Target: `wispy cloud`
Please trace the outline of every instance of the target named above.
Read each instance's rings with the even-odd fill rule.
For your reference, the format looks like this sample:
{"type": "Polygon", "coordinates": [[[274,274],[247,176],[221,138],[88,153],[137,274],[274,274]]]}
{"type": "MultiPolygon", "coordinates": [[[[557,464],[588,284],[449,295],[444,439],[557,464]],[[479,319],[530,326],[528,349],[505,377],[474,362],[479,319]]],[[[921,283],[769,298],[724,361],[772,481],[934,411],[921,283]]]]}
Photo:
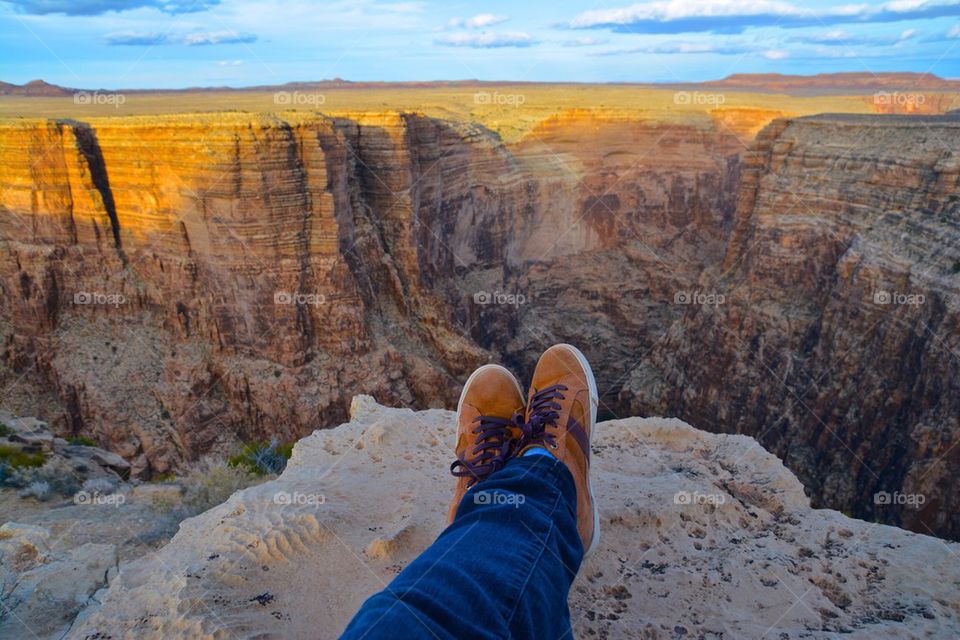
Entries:
{"type": "Polygon", "coordinates": [[[606,28],[616,32],[657,34],[690,32],[739,33],[750,27],[772,27],[792,28],[853,23],[888,23],[957,15],[960,11],[960,0],[894,0],[878,6],[863,4],[840,5],[825,9],[809,9],[782,0],[745,0],[738,2],[727,0],[701,0],[695,3],[687,0],[660,0],[630,5],[624,8],[592,10],[581,13],[566,25],[571,28],[606,28]]]}
{"type": "Polygon", "coordinates": [[[505,22],[510,19],[508,16],[489,13],[483,13],[465,19],[460,17],[451,18],[447,23],[447,27],[452,28],[481,29],[505,22]]]}
{"type": "Polygon", "coordinates": [[[448,46],[478,48],[521,47],[530,47],[538,42],[530,35],[524,32],[466,32],[464,33],[456,33],[442,36],[436,40],[437,44],[448,46]]]}
{"type": "Polygon", "coordinates": [[[103,38],[106,44],[114,46],[153,46],[170,43],[168,35],[157,33],[129,32],[118,32],[108,34],[103,38]]]}
{"type": "Polygon", "coordinates": [[[99,15],[109,12],[118,12],[147,7],[153,7],[170,14],[201,12],[219,4],[219,0],[2,0],[6,4],[11,5],[20,12],[37,15],[60,14],[79,16],[88,16],[99,15]]]}
{"type": "Polygon", "coordinates": [[[591,37],[582,37],[570,40],[567,40],[562,43],[564,47],[582,47],[600,45],[608,43],[609,39],[599,39],[591,37]]]}
{"type": "Polygon", "coordinates": [[[133,32],[120,32],[108,34],[103,38],[107,44],[113,46],[147,46],[170,45],[202,46],[228,44],[251,43],[257,41],[257,36],[249,33],[239,33],[226,31],[218,32],[204,32],[174,35],[170,34],[133,32]]]}
{"type": "Polygon", "coordinates": [[[631,54],[704,54],[727,55],[741,55],[751,51],[748,47],[733,45],[720,45],[704,43],[688,43],[669,43],[597,52],[592,55],[601,56],[617,56],[631,54]]]}
{"type": "Polygon", "coordinates": [[[902,31],[898,34],[866,36],[852,34],[842,29],[835,29],[825,32],[811,34],[792,38],[790,42],[828,46],[853,46],[857,45],[880,46],[902,43],[915,38],[919,32],[913,28],[902,31]]]}
{"type": "Polygon", "coordinates": [[[501,33],[489,31],[478,33],[453,33],[436,39],[437,44],[445,45],[449,47],[471,47],[475,49],[495,49],[499,47],[528,47],[536,44],[536,40],[528,33],[521,31],[508,31],[501,33]]]}
{"type": "Polygon", "coordinates": [[[257,36],[249,33],[238,33],[230,31],[220,31],[218,32],[192,33],[179,37],[178,41],[189,46],[197,46],[244,43],[251,43],[257,41],[257,36]]]}
{"type": "Polygon", "coordinates": [[[505,22],[509,19],[508,16],[486,13],[476,15],[464,21],[464,27],[475,29],[479,29],[491,26],[505,22]]]}

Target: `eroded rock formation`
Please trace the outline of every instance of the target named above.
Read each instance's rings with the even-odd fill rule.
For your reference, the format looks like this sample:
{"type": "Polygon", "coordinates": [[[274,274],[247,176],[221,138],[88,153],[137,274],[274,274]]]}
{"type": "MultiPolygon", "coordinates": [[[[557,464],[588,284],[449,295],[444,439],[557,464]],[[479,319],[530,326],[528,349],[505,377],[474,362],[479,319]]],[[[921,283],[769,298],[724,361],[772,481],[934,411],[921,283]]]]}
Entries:
{"type": "Polygon", "coordinates": [[[0,127],[0,265],[3,405],[50,421],[61,435],[83,432],[131,461],[138,475],[166,472],[207,451],[273,435],[288,440],[342,420],[351,395],[370,392],[392,405],[453,406],[459,382],[476,364],[495,357],[528,374],[541,350],[558,339],[577,343],[593,361],[608,417],[632,412],[677,415],[705,429],[751,433],[787,460],[820,503],[939,535],[960,536],[956,502],[957,418],[958,118],[830,117],[775,121],[750,140],[780,112],[720,108],[679,120],[601,110],[573,110],[550,116],[510,145],[479,125],[399,113],[166,116],[65,121],[25,121],[0,127]],[[924,493],[924,508],[873,504],[874,492],[924,493]],[[925,296],[921,304],[874,304],[876,292],[925,296]],[[707,294],[722,294],[722,304],[699,305],[707,294]]]}

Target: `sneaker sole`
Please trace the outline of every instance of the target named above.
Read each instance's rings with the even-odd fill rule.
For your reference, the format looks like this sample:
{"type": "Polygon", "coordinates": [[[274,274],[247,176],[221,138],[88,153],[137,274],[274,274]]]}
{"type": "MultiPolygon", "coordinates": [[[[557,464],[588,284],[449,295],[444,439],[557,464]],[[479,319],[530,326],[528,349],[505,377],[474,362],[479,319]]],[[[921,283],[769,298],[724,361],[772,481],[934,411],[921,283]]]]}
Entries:
{"type": "MultiPolygon", "coordinates": [[[[596,432],[596,419],[599,401],[599,396],[597,384],[592,369],[583,353],[576,347],[565,342],[554,346],[569,350],[575,355],[587,375],[590,397],[590,413],[591,417],[590,434],[591,445],[596,432]]],[[[590,555],[598,545],[600,537],[600,515],[591,480],[592,473],[588,472],[587,483],[593,509],[594,530],[590,546],[585,552],[584,557],[590,555]]]]}

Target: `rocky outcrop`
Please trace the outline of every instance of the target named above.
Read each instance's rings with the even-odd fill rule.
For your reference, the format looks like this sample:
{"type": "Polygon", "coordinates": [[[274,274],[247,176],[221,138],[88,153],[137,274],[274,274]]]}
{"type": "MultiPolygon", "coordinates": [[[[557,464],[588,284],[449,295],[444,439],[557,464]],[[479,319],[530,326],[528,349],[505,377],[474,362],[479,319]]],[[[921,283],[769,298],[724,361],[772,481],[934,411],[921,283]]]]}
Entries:
{"type": "Polygon", "coordinates": [[[62,638],[81,609],[91,603],[95,593],[107,585],[109,578],[116,574],[117,554],[115,545],[90,543],[65,551],[56,548],[60,540],[51,538],[49,531],[41,527],[12,523],[7,523],[0,527],[0,603],[2,610],[0,617],[0,634],[4,637],[27,637],[45,640],[62,638]]]}
{"type": "MultiPolygon", "coordinates": [[[[851,519],[833,510],[812,510],[798,480],[749,436],[705,434],[675,419],[630,418],[600,423],[594,445],[594,484],[601,514],[602,537],[598,549],[583,565],[569,598],[575,637],[643,638],[712,637],[832,637],[837,634],[855,638],[951,637],[960,632],[960,589],[955,565],[942,559],[960,552],[958,545],[894,528],[851,519]]],[[[447,471],[454,414],[440,410],[387,409],[363,397],[354,399],[351,422],[331,430],[319,431],[299,442],[285,471],[278,479],[234,494],[228,502],[184,523],[171,543],[155,554],[123,567],[105,594],[75,623],[67,637],[335,638],[365,598],[380,589],[432,541],[442,529],[453,482],[447,471]]]]}
{"type": "Polygon", "coordinates": [[[56,492],[70,497],[90,482],[92,486],[113,486],[130,477],[131,464],[117,454],[92,445],[87,441],[70,441],[54,436],[46,423],[31,417],[15,417],[4,411],[0,411],[0,448],[6,453],[13,453],[34,458],[34,464],[8,464],[6,457],[0,459],[0,486],[20,488],[24,495],[32,495],[43,500],[49,499],[56,492]]]}

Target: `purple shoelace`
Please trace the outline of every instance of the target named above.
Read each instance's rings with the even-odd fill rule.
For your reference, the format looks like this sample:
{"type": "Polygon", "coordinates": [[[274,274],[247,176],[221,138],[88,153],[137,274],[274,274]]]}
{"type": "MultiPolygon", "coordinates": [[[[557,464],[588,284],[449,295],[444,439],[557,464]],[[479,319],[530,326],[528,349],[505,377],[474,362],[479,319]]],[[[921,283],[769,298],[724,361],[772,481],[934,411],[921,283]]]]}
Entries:
{"type": "Polygon", "coordinates": [[[477,435],[476,444],[470,452],[472,458],[468,459],[465,452],[460,454],[450,467],[451,474],[456,477],[469,477],[468,488],[485,479],[494,472],[502,468],[515,452],[517,443],[510,436],[511,427],[523,428],[523,416],[518,412],[508,419],[491,416],[478,416],[475,420],[478,424],[473,430],[473,434],[477,435]]]}
{"type": "Polygon", "coordinates": [[[557,384],[537,391],[531,399],[529,407],[530,416],[520,427],[522,435],[516,449],[520,450],[531,445],[547,446],[551,448],[556,448],[556,435],[547,431],[547,427],[556,427],[561,405],[556,401],[566,399],[562,392],[567,390],[566,386],[557,384]]]}

